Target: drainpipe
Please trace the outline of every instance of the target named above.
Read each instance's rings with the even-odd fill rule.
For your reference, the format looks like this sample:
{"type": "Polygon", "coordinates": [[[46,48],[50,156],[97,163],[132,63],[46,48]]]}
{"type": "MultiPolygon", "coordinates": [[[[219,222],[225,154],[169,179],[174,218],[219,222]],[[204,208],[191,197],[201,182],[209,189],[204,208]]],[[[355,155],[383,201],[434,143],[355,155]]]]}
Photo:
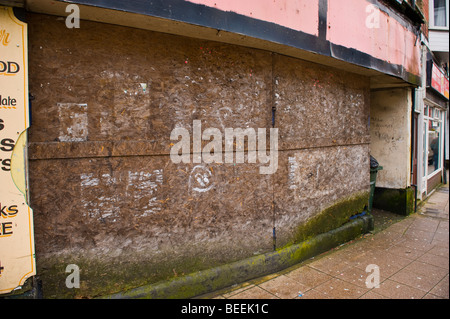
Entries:
{"type": "Polygon", "coordinates": [[[412,103],[411,124],[411,175],[411,186],[414,187],[415,191],[414,200],[414,213],[416,213],[417,209],[417,185],[413,184],[414,168],[414,160],[415,142],[416,142],[414,137],[415,127],[415,116],[416,96],[416,89],[412,87],[411,93],[412,91],[412,103]]]}

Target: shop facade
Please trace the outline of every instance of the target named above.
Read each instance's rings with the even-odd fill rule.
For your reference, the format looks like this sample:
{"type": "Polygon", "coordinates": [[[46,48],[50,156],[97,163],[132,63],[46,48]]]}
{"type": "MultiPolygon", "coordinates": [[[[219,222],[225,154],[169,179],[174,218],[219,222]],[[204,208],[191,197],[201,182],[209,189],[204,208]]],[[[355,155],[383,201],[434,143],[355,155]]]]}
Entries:
{"type": "Polygon", "coordinates": [[[437,186],[443,182],[445,178],[446,140],[446,133],[448,130],[448,96],[449,84],[448,75],[438,65],[432,58],[431,53],[424,56],[428,57],[426,63],[426,84],[422,90],[425,96],[418,101],[418,135],[417,143],[418,153],[417,184],[419,195],[418,199],[425,199],[437,186]]]}
{"type": "MultiPolygon", "coordinates": [[[[422,20],[414,5],[405,2],[400,9],[397,1],[352,1],[351,5],[343,6],[340,1],[251,1],[247,2],[203,1],[64,1],[30,0],[9,11],[22,18],[28,29],[29,88],[31,123],[28,131],[26,171],[28,202],[33,211],[36,272],[43,284],[45,297],[96,297],[177,278],[251,258],[265,258],[282,249],[340,228],[365,210],[369,199],[370,179],[369,157],[389,145],[400,160],[391,160],[388,153],[377,158],[387,174],[380,177],[380,185],[404,189],[410,186],[409,134],[413,89],[421,85],[420,46],[416,46],[416,31],[422,20]],[[250,132],[268,143],[260,149],[279,156],[270,162],[251,159],[250,132]],[[225,142],[211,137],[225,135],[230,129],[248,132],[246,138],[236,142],[228,162],[225,142]],[[180,142],[176,132],[190,136],[187,160],[174,161],[171,150],[180,142]],[[81,271],[80,287],[73,289],[66,285],[67,265],[76,265],[81,271]],[[261,175],[261,169],[271,164],[277,168],[261,175]],[[207,162],[213,148],[219,156],[207,162]],[[268,142],[275,128],[278,139],[268,142]],[[392,122],[401,124],[401,130],[394,129],[392,122]],[[383,105],[386,96],[394,103],[383,105]],[[74,23],[78,11],[80,20],[74,23]]],[[[442,113],[429,113],[426,136],[438,137],[442,113]]],[[[213,288],[233,282],[206,282],[201,286],[213,288]]],[[[250,262],[241,272],[251,274],[254,269],[250,262]]],[[[2,262],[4,280],[11,266],[2,262]]]]}
{"type": "Polygon", "coordinates": [[[415,119],[417,124],[413,133],[415,138],[414,169],[413,173],[414,183],[417,187],[417,194],[418,200],[422,200],[429,196],[440,183],[446,182],[446,169],[448,165],[449,151],[448,147],[449,115],[448,108],[449,92],[449,0],[426,0],[421,3],[426,22],[423,27],[421,36],[422,48],[422,55],[421,64],[423,77],[421,86],[416,91],[415,119]]]}

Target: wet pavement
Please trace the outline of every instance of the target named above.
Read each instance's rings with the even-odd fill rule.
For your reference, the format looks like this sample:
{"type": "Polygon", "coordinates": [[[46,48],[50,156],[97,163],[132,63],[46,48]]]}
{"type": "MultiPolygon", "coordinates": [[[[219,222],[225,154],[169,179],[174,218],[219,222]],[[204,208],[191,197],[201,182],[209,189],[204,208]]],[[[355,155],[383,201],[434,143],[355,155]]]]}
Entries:
{"type": "MultiPolygon", "coordinates": [[[[376,224],[374,234],[368,234],[300,264],[279,272],[200,297],[200,298],[229,299],[423,299],[449,299],[449,189],[447,184],[437,190],[418,208],[417,212],[407,217],[400,217],[394,214],[385,213],[377,220],[381,220],[381,226],[376,224]]],[[[374,215],[378,212],[374,210],[374,215]]]]}

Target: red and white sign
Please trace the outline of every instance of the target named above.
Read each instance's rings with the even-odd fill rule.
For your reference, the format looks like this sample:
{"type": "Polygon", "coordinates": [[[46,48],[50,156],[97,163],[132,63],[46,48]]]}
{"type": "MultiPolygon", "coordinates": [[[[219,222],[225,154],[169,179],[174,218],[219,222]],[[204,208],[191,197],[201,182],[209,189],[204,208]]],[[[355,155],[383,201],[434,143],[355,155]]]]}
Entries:
{"type": "Polygon", "coordinates": [[[436,64],[432,63],[431,78],[431,87],[433,88],[444,96],[448,99],[449,99],[449,80],[445,75],[436,65],[436,64]]]}

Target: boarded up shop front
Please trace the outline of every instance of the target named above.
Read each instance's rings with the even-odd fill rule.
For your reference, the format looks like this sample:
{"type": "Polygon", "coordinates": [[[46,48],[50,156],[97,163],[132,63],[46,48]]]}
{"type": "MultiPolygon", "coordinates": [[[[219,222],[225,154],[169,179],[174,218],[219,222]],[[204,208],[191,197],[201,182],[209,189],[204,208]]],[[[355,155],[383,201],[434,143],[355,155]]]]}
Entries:
{"type": "Polygon", "coordinates": [[[31,202],[35,213],[36,255],[46,297],[102,295],[208,268],[267,252],[341,225],[366,205],[369,187],[369,144],[368,119],[369,81],[366,77],[261,50],[118,26],[85,21],[76,32],[65,27],[64,20],[57,17],[29,13],[30,92],[35,96],[29,140],[31,202]],[[201,121],[202,129],[213,128],[224,134],[226,128],[266,128],[268,142],[270,127],[278,127],[278,166],[275,174],[260,174],[261,163],[235,163],[173,163],[169,152],[176,142],[169,138],[175,128],[184,128],[193,136],[193,121],[201,121]],[[81,289],[67,289],[65,267],[75,263],[81,270],[81,289]],[[321,215],[326,209],[344,203],[345,209],[328,216],[321,215]]]}

